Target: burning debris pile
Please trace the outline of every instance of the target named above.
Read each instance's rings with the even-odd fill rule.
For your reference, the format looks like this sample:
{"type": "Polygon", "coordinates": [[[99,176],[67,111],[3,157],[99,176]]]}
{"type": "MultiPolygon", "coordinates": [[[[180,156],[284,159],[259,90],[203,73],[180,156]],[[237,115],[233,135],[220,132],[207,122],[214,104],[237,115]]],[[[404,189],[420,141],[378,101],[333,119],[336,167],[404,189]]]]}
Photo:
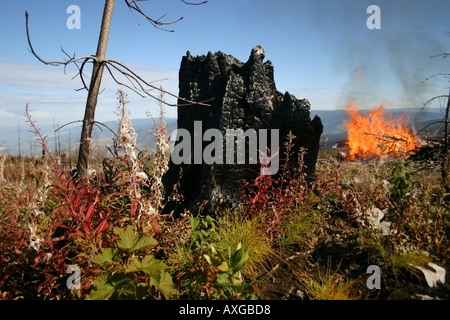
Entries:
{"type": "Polygon", "coordinates": [[[350,160],[377,158],[384,156],[389,156],[393,157],[405,155],[417,149],[422,145],[418,138],[414,135],[405,123],[405,116],[394,118],[389,118],[382,106],[374,109],[366,114],[360,114],[356,102],[350,102],[347,107],[346,111],[350,118],[344,122],[348,129],[348,137],[346,144],[348,151],[346,158],[350,160]]]}

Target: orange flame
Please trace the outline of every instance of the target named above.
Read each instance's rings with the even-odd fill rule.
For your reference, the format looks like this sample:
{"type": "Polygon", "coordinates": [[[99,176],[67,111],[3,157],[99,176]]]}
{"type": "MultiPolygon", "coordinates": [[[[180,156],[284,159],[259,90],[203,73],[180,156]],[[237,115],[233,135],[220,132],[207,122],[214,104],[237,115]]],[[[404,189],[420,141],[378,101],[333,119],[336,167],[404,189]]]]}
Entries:
{"type": "Polygon", "coordinates": [[[367,115],[359,114],[356,102],[352,101],[347,106],[346,111],[351,119],[343,121],[348,128],[348,138],[347,142],[349,149],[348,158],[352,159],[359,158],[379,157],[383,155],[399,156],[413,150],[421,144],[405,125],[405,114],[397,118],[393,118],[387,119],[385,113],[383,106],[373,109],[367,115]]]}

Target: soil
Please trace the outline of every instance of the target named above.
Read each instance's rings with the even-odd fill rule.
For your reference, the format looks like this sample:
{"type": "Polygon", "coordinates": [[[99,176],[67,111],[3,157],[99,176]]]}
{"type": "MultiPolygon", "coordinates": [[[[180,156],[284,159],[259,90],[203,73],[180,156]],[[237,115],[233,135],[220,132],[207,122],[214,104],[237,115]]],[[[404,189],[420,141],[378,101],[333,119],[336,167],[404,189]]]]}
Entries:
{"type": "MultiPolygon", "coordinates": [[[[367,273],[368,266],[372,264],[369,257],[358,249],[357,234],[357,227],[354,222],[344,217],[336,216],[326,219],[326,224],[305,242],[280,255],[278,261],[274,262],[270,270],[264,273],[260,278],[259,290],[261,299],[280,300],[309,300],[300,279],[309,274],[313,279],[319,279],[328,273],[337,273],[348,281],[350,278],[354,283],[352,297],[356,299],[371,300],[445,300],[450,299],[450,275],[446,272],[446,284],[439,284],[435,287],[429,287],[422,273],[413,274],[406,269],[396,276],[381,270],[381,289],[369,289],[366,282],[372,273],[367,273]]],[[[446,261],[440,261],[437,264],[450,271],[450,263],[446,261]]]]}

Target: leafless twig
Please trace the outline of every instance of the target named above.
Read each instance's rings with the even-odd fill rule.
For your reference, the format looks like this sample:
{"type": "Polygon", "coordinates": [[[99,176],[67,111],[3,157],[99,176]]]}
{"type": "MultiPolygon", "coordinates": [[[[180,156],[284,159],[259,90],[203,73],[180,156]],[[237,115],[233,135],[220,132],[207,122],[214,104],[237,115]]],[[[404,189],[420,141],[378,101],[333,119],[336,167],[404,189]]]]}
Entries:
{"type": "Polygon", "coordinates": [[[157,19],[152,18],[143,12],[137,3],[142,1],[144,0],[125,0],[125,2],[130,10],[131,12],[135,11],[145,18],[147,21],[155,27],[161,30],[169,32],[174,32],[174,30],[171,30],[163,28],[163,26],[171,25],[183,19],[183,17],[181,17],[175,20],[167,22],[163,22],[162,19],[166,16],[164,15],[157,19]]]}
{"type": "MultiPolygon", "coordinates": [[[[174,30],[168,29],[163,28],[163,26],[171,25],[176,23],[182,20],[184,18],[182,17],[178,18],[174,20],[165,22],[161,20],[168,14],[165,14],[161,17],[157,19],[152,18],[146,14],[142,11],[138,4],[138,2],[143,2],[148,0],[125,0],[125,2],[130,10],[134,17],[134,14],[133,10],[135,11],[141,15],[151,24],[155,27],[161,30],[169,32],[174,32],[174,30]]],[[[209,1],[193,2],[192,2],[184,0],[179,0],[182,2],[187,5],[202,5],[208,2],[209,1]]],[[[139,24],[136,19],[135,17],[136,23],[138,23],[139,24]]]]}
{"type": "Polygon", "coordinates": [[[184,3],[188,5],[202,5],[208,2],[208,1],[195,2],[191,2],[184,0],[180,0],[184,3]]]}
{"type": "MultiPolygon", "coordinates": [[[[117,134],[109,127],[105,124],[101,122],[97,121],[94,121],[94,122],[100,129],[102,132],[100,125],[104,127],[110,131],[114,136],[117,136],[117,134]]],[[[56,132],[65,127],[71,124],[75,123],[82,122],[82,120],[76,120],[67,123],[59,127],[54,130],[56,132]]]]}
{"type": "MultiPolygon", "coordinates": [[[[62,65],[66,66],[71,63],[76,63],[82,60],[90,59],[94,60],[97,58],[94,56],[84,56],[75,58],[75,57],[68,59],[70,60],[62,61],[47,61],[41,58],[35,51],[32,45],[30,37],[29,26],[29,14],[26,10],[25,12],[26,22],[26,29],[27,39],[29,46],[30,52],[41,62],[46,65],[50,65],[57,66],[62,65]]],[[[64,52],[63,50],[64,54],[68,54],[64,52]]]]}
{"type": "Polygon", "coordinates": [[[430,57],[432,58],[441,57],[445,59],[449,57],[450,57],[450,53],[443,53],[436,55],[430,57]]]}
{"type": "MultiPolygon", "coordinates": [[[[145,80],[140,76],[121,62],[107,58],[103,63],[114,81],[119,85],[128,88],[142,97],[150,97],[171,107],[199,105],[200,106],[210,106],[209,102],[212,100],[200,102],[182,98],[159,87],[145,80]],[[182,101],[186,104],[172,104],[165,101],[160,101],[157,95],[149,93],[149,90],[156,90],[182,101]],[[113,69],[121,74],[129,81],[130,85],[127,84],[119,80],[117,76],[111,71],[113,69]]],[[[84,78],[86,76],[83,71],[87,63],[91,63],[98,58],[95,56],[81,56],[79,57],[71,56],[65,51],[61,49],[65,55],[69,57],[69,60],[59,61],[49,61],[40,57],[35,50],[32,44],[29,29],[29,15],[27,11],[25,12],[26,22],[26,30],[29,47],[30,52],[41,62],[47,65],[58,66],[64,66],[64,73],[68,64],[75,64],[78,70],[77,76],[79,76],[83,86],[78,90],[90,90],[84,78]]],[[[134,0],[133,3],[143,0],[134,0]]],[[[125,0],[128,4],[129,0],[125,0]]]]}
{"type": "MultiPolygon", "coordinates": [[[[115,2],[115,0],[105,0],[105,2],[96,54],[92,56],[85,56],[81,57],[71,56],[63,50],[62,51],[70,59],[63,61],[48,61],[40,57],[34,49],[32,45],[29,29],[29,15],[27,11],[25,13],[27,38],[30,51],[39,61],[47,65],[59,66],[63,65],[65,70],[66,66],[72,63],[78,68],[78,74],[84,86],[80,90],[86,89],[88,93],[87,97],[80,141],[80,146],[78,154],[77,171],[77,177],[85,178],[89,178],[89,173],[90,143],[93,125],[96,125],[95,116],[95,112],[98,97],[101,92],[100,87],[105,67],[114,81],[121,86],[124,86],[128,88],[142,96],[149,96],[161,103],[166,103],[158,97],[148,92],[152,90],[156,90],[161,93],[165,93],[176,98],[184,104],[173,104],[170,106],[178,106],[185,105],[189,106],[196,105],[210,106],[205,102],[191,101],[172,94],[159,88],[144,80],[134,72],[123,64],[113,60],[106,58],[106,52],[115,2]],[[84,79],[84,75],[83,70],[87,63],[93,63],[90,82],[88,87],[84,79]],[[125,78],[129,83],[127,84],[119,80],[120,75],[125,78]],[[80,67],[77,63],[81,63],[80,67]]],[[[145,14],[140,8],[138,3],[146,0],[125,0],[128,7],[140,14],[154,26],[159,29],[165,30],[163,26],[170,25],[181,20],[182,17],[176,20],[163,23],[162,19],[165,15],[158,19],[154,19],[145,14]]],[[[186,4],[201,4],[201,2],[197,3],[188,2],[187,0],[180,0],[186,4]]]]}

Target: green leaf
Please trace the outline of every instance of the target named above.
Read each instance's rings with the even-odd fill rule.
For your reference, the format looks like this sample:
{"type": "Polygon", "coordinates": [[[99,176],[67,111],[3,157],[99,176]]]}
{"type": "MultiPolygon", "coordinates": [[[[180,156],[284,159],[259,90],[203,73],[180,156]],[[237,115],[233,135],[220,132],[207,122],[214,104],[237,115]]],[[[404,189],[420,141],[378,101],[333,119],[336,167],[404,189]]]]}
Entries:
{"type": "Polygon", "coordinates": [[[204,256],[210,266],[212,264],[211,257],[209,255],[205,254],[204,255],[204,256]]]}
{"type": "Polygon", "coordinates": [[[113,294],[115,290],[114,286],[108,283],[108,275],[106,274],[101,274],[101,275],[97,277],[94,281],[94,285],[96,288],[92,290],[91,291],[86,297],[87,300],[108,300],[113,294]]]}
{"type": "Polygon", "coordinates": [[[115,291],[119,300],[134,300],[136,299],[137,291],[136,285],[134,283],[131,278],[123,278],[114,285],[115,291]]]}
{"type": "Polygon", "coordinates": [[[164,298],[168,300],[169,299],[177,294],[177,290],[175,289],[171,275],[167,272],[162,270],[159,282],[158,289],[164,297],[164,298]]]}
{"type": "Polygon", "coordinates": [[[233,277],[232,282],[233,286],[235,287],[239,287],[243,285],[243,280],[239,278],[233,277]]]}
{"type": "Polygon", "coordinates": [[[216,282],[220,285],[226,285],[230,284],[230,279],[228,274],[226,273],[220,273],[218,274],[217,275],[216,282]]]}
{"type": "Polygon", "coordinates": [[[150,276],[160,276],[161,272],[167,269],[167,265],[162,261],[157,259],[152,255],[146,255],[141,261],[138,257],[133,259],[125,270],[126,273],[133,272],[137,272],[141,271],[144,272],[150,276]]]}
{"type": "Polygon", "coordinates": [[[136,272],[142,271],[142,261],[138,258],[136,257],[132,259],[127,267],[126,266],[125,273],[136,272]]]}
{"type": "Polygon", "coordinates": [[[134,233],[132,226],[129,225],[126,229],[118,228],[114,228],[114,232],[120,237],[120,241],[117,243],[118,247],[127,250],[132,251],[144,249],[148,247],[153,246],[157,244],[157,242],[154,238],[147,236],[142,233],[134,233]]]}
{"type": "Polygon", "coordinates": [[[216,223],[215,219],[208,215],[208,216],[205,217],[205,219],[206,223],[212,227],[213,229],[215,226],[215,221],[216,223]]]}
{"type": "Polygon", "coordinates": [[[233,272],[237,272],[241,270],[245,265],[247,262],[249,255],[249,251],[242,247],[240,249],[235,252],[234,253],[230,259],[231,267],[233,270],[233,272]]]}
{"type": "Polygon", "coordinates": [[[167,265],[163,262],[162,261],[157,259],[153,256],[151,255],[147,255],[142,261],[142,268],[145,273],[151,276],[154,275],[159,274],[163,271],[167,269],[167,265]]]}
{"type": "Polygon", "coordinates": [[[192,230],[196,230],[200,221],[198,217],[194,218],[193,217],[190,221],[192,230]]]}
{"type": "Polygon", "coordinates": [[[93,257],[92,262],[98,264],[102,264],[106,262],[110,263],[114,262],[114,259],[117,253],[118,253],[118,249],[110,248],[103,248],[100,252],[93,257]]]}
{"type": "Polygon", "coordinates": [[[108,274],[101,274],[93,280],[93,285],[97,287],[105,284],[108,283],[108,274]]]}
{"type": "Polygon", "coordinates": [[[116,291],[121,288],[126,287],[131,283],[133,282],[133,275],[128,275],[125,273],[121,273],[116,273],[113,275],[109,277],[109,281],[113,286],[116,290],[116,291]]]}
{"type": "Polygon", "coordinates": [[[220,262],[222,261],[213,256],[210,256],[206,254],[203,255],[207,261],[209,265],[212,265],[216,267],[220,266],[222,262],[220,262]]]}
{"type": "Polygon", "coordinates": [[[225,261],[224,261],[217,267],[219,271],[226,272],[228,272],[230,269],[227,262],[225,261]]]}

